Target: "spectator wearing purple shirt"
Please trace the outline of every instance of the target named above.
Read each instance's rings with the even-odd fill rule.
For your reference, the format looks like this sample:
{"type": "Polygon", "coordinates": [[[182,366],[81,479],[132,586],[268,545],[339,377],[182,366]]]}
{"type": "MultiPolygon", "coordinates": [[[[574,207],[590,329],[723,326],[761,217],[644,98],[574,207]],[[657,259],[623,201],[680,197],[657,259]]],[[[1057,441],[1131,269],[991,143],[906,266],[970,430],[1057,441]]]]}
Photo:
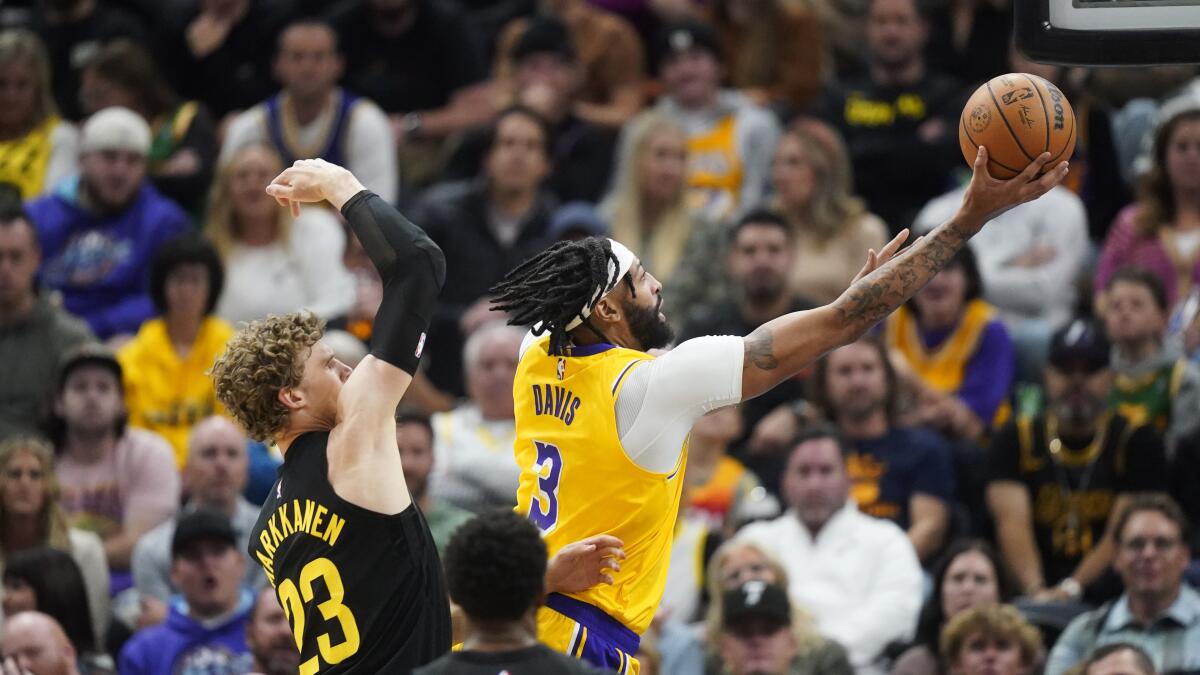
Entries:
{"type": "Polygon", "coordinates": [[[146,178],[146,159],[151,143],[149,127],[139,115],[125,108],[113,107],[95,113],[83,127],[81,143],[81,175],[63,182],[53,194],[29,202],[26,209],[37,230],[43,263],[40,274],[43,285],[61,292],[65,309],[87,321],[94,333],[102,339],[136,332],[142,322],[156,314],[149,293],[150,261],[162,244],[188,229],[188,217],[178,205],[159,194],[146,178]]]}

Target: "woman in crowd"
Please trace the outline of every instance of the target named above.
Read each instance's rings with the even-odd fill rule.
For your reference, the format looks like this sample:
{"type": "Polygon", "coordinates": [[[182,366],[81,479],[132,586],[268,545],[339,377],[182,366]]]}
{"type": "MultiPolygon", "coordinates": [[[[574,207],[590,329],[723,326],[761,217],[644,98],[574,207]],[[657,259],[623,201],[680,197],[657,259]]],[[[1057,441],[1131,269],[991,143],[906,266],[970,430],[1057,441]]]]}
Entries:
{"type": "Polygon", "coordinates": [[[1113,222],[1100,255],[1094,284],[1097,307],[1103,309],[1105,288],[1111,276],[1122,266],[1133,265],[1148,269],[1163,281],[1171,308],[1186,298],[1200,277],[1200,107],[1182,109],[1161,123],[1154,137],[1152,167],[1142,180],[1136,202],[1122,210],[1113,222]]]}
{"type": "Polygon", "coordinates": [[[181,101],[158,71],[153,56],[131,41],[117,40],[103,47],[82,73],[81,100],[85,112],[90,113],[112,106],[126,107],[140,114],[150,126],[152,135],[147,171],[156,188],[196,217],[201,213],[203,201],[213,178],[213,171],[219,149],[214,122],[206,110],[197,101],[181,101]]]}
{"type": "Polygon", "coordinates": [[[939,675],[942,671],[938,660],[939,636],[948,622],[962,613],[983,605],[1010,601],[1017,596],[1016,586],[993,547],[982,540],[959,540],[949,546],[934,574],[932,595],[926,602],[919,618],[916,637],[908,648],[903,651],[893,664],[891,675],[939,675]]]}
{"type": "Polygon", "coordinates": [[[143,323],[136,336],[116,354],[123,371],[126,404],[130,424],[156,431],[173,445],[178,466],[182,469],[188,453],[188,436],[193,425],[221,410],[208,371],[234,333],[233,327],[213,314],[223,283],[224,273],[217,253],[212,244],[194,234],[186,234],[163,245],[153,260],[150,272],[150,294],[159,316],[143,323]]]}
{"type": "Polygon", "coordinates": [[[637,116],[626,131],[630,142],[623,144],[627,154],[620,157],[612,192],[601,205],[600,212],[612,225],[612,237],[638,252],[642,262],[664,285],[664,303],[672,320],[682,322],[691,308],[717,300],[725,291],[724,284],[714,283],[713,263],[720,260],[725,244],[723,230],[719,225],[704,221],[690,213],[687,201],[687,172],[688,150],[685,132],[676,122],[654,111],[637,116]]]}
{"type": "MultiPolygon", "coordinates": [[[[718,650],[722,612],[721,599],[726,591],[737,588],[746,581],[761,581],[787,588],[789,582],[782,564],[755,544],[745,541],[733,540],[721,546],[714,554],[708,565],[707,582],[709,601],[705,631],[705,642],[708,647],[705,672],[714,675],[721,673],[718,650]]],[[[798,648],[789,675],[849,675],[853,673],[845,650],[838,644],[819,635],[810,614],[801,608],[792,605],[792,626],[798,648]]]]}
{"type": "Polygon", "coordinates": [[[772,207],[787,219],[793,230],[792,240],[796,253],[789,286],[793,294],[818,303],[832,302],[844,291],[861,268],[864,252],[872,248],[878,251],[888,241],[887,228],[881,219],[867,211],[862,201],[851,194],[851,166],[843,144],[835,131],[823,123],[804,119],[781,137],[774,156],[771,173],[774,195],[772,207]]]}
{"type": "MultiPolygon", "coordinates": [[[[68,527],[67,518],[59,503],[59,492],[53,468],[54,450],[48,443],[32,437],[16,437],[0,443],[0,549],[6,571],[12,571],[16,557],[22,553],[48,547],[64,553],[74,560],[77,575],[82,574],[83,581],[79,606],[91,612],[88,618],[89,645],[103,644],[101,640],[107,629],[109,609],[109,587],[108,570],[102,542],[96,534],[68,527]]],[[[6,595],[5,610],[9,601],[6,595]]]]}
{"type": "Polygon", "coordinates": [[[902,378],[916,393],[915,421],[956,439],[979,440],[995,425],[1003,423],[1012,411],[1007,400],[1015,374],[1015,351],[1011,338],[993,307],[982,299],[982,283],[974,256],[969,247],[964,247],[930,282],[885,321],[885,340],[902,378]]]}
{"type": "Polygon", "coordinates": [[[219,171],[214,184],[204,231],[217,247],[225,266],[225,289],[217,305],[217,315],[232,323],[264,318],[269,314],[282,314],[307,308],[325,319],[341,316],[349,310],[355,299],[355,283],[342,261],[347,237],[335,213],[320,207],[305,208],[295,218],[264,191],[265,187],[282,169],[282,161],[275,151],[265,146],[254,145],[239,149],[219,171]]]}
{"type": "Polygon", "coordinates": [[[1041,634],[1026,621],[1019,611],[1010,605],[989,604],[980,606],[959,614],[943,629],[940,640],[940,653],[950,675],[1030,675],[1036,672],[1043,657],[1041,634]]]}
{"type": "Polygon", "coordinates": [[[11,182],[19,187],[23,198],[27,200],[51,191],[60,180],[76,172],[79,147],[79,135],[75,127],[60,117],[55,104],[50,79],[50,64],[45,48],[35,33],[22,29],[13,29],[0,33],[0,182],[11,182]]]}

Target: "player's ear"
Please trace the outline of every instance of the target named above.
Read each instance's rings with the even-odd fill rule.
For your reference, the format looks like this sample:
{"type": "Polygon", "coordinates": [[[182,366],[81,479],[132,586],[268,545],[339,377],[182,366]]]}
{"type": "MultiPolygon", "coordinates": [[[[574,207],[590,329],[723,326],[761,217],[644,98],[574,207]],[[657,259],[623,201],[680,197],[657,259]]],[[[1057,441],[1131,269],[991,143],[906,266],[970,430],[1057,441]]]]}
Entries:
{"type": "Polygon", "coordinates": [[[611,294],[598,301],[591,314],[594,317],[608,323],[619,321],[621,316],[621,311],[618,303],[614,301],[611,294]]]}
{"type": "Polygon", "coordinates": [[[279,390],[277,397],[280,402],[290,411],[297,410],[303,407],[305,403],[305,396],[298,388],[286,387],[279,390]]]}

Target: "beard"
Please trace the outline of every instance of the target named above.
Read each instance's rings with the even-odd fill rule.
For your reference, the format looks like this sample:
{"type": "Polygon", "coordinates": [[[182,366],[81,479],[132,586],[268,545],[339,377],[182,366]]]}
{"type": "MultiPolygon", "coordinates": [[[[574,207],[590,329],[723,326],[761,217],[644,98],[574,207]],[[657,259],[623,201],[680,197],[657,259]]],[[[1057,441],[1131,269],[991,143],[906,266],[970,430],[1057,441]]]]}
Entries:
{"type": "Polygon", "coordinates": [[[1076,428],[1093,424],[1106,409],[1105,401],[1089,396],[1081,396],[1076,398],[1067,398],[1056,403],[1053,407],[1059,422],[1076,428]]]}
{"type": "Polygon", "coordinates": [[[673,341],[674,333],[670,325],[659,317],[662,300],[661,295],[656,305],[652,308],[642,308],[630,302],[623,303],[623,308],[628,318],[628,324],[631,334],[639,343],[643,351],[665,347],[673,341]]]}

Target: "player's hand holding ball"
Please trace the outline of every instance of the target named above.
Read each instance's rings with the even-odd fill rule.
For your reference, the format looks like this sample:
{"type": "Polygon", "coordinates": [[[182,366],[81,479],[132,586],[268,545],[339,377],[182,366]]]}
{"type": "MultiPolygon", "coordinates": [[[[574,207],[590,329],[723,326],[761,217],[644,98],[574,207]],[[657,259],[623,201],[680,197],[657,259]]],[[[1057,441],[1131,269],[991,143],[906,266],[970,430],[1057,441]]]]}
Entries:
{"type": "Polygon", "coordinates": [[[1059,89],[1042,78],[1022,73],[1011,73],[994,78],[977,89],[968,101],[961,115],[959,128],[960,144],[964,157],[973,168],[973,175],[962,209],[986,221],[1004,210],[1039,197],[1061,182],[1067,174],[1067,162],[1073,151],[1076,139],[1075,118],[1069,102],[1059,89]]]}
{"type": "Polygon", "coordinates": [[[279,204],[290,209],[294,215],[298,215],[300,204],[328,201],[336,208],[340,209],[343,204],[356,194],[366,188],[345,168],[321,159],[307,159],[298,161],[278,175],[266,189],[267,193],[276,199],[279,204]]]}

